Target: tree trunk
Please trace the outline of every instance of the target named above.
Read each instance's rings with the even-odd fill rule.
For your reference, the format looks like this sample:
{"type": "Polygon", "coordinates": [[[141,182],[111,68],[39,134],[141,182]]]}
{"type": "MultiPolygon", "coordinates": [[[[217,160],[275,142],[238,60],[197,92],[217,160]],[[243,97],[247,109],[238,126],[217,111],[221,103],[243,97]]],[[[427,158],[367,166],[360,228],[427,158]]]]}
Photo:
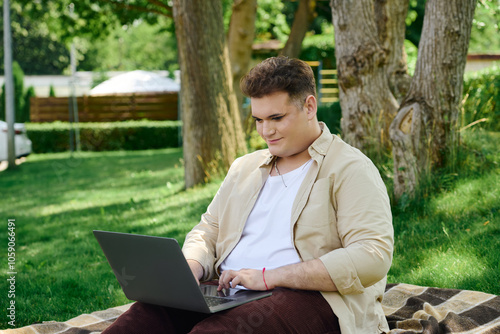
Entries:
{"type": "Polygon", "coordinates": [[[235,0],[232,7],[232,12],[228,35],[228,41],[229,55],[232,71],[233,89],[237,97],[240,114],[240,118],[243,125],[247,117],[248,111],[243,109],[243,95],[240,89],[239,84],[241,79],[248,71],[252,53],[252,46],[255,35],[255,25],[257,5],[257,0],[235,0]]]}
{"type": "Polygon", "coordinates": [[[340,0],[331,0],[332,19],[335,30],[335,45],[339,85],[339,95],[343,118],[341,124],[345,141],[367,153],[380,152],[382,148],[388,148],[390,144],[388,132],[389,126],[397,111],[398,105],[389,88],[386,71],[386,54],[380,44],[374,17],[374,7],[373,0],[358,0],[354,1],[340,0]]]}
{"type": "Polygon", "coordinates": [[[405,193],[412,197],[417,186],[430,174],[434,167],[444,166],[447,158],[453,159],[458,146],[458,120],[463,84],[463,76],[476,0],[428,0],[426,4],[424,23],[420,42],[415,74],[411,83],[410,90],[391,126],[391,138],[393,145],[394,171],[394,189],[396,198],[400,198],[405,193]]]}
{"type": "Polygon", "coordinates": [[[314,18],[316,2],[315,0],[300,0],[298,7],[294,15],[294,18],[289,37],[285,45],[280,54],[286,56],[293,58],[298,58],[300,54],[303,40],[310,25],[314,18]]]}
{"type": "Polygon", "coordinates": [[[183,139],[186,188],[209,181],[212,177],[226,171],[238,154],[244,153],[246,149],[237,103],[236,97],[233,91],[230,65],[222,20],[222,9],[220,1],[173,0],[173,6],[181,74],[181,104],[183,127],[183,139]]]}
{"type": "Polygon", "coordinates": [[[407,72],[406,54],[404,50],[405,31],[406,27],[405,20],[407,16],[409,4],[409,0],[375,0],[375,19],[377,26],[378,34],[381,45],[387,56],[387,74],[391,91],[399,104],[407,94],[411,82],[411,78],[407,72]]]}

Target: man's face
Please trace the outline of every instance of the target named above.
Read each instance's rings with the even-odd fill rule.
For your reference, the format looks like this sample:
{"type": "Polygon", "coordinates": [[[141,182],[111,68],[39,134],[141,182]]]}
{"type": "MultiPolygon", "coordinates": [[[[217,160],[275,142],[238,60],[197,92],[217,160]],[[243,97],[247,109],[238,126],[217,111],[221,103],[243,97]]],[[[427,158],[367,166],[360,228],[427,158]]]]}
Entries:
{"type": "Polygon", "coordinates": [[[252,117],[256,120],[256,127],[259,134],[266,142],[269,148],[271,154],[283,158],[291,158],[301,156],[307,154],[307,149],[317,137],[312,121],[316,113],[316,105],[314,105],[314,112],[310,112],[309,99],[315,97],[309,96],[304,102],[301,108],[298,108],[297,103],[291,103],[288,93],[284,92],[278,92],[259,98],[251,98],[252,117]]]}

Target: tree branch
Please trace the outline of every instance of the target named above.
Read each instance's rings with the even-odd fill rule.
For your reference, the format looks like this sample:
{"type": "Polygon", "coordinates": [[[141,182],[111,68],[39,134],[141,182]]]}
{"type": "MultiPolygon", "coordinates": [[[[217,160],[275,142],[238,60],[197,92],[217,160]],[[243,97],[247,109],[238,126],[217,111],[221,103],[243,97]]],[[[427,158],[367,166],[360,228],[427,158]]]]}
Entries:
{"type": "Polygon", "coordinates": [[[172,10],[172,7],[167,4],[166,4],[159,0],[147,0],[149,3],[157,6],[164,9],[169,12],[173,11],[172,10]]]}

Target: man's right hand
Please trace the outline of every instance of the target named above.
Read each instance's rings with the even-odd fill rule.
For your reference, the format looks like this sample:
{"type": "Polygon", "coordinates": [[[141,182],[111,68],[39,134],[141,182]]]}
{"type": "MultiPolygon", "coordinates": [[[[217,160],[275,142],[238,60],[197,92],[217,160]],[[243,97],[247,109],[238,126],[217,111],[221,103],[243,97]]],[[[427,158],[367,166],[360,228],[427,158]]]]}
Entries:
{"type": "Polygon", "coordinates": [[[204,271],[202,266],[198,261],[194,260],[187,260],[189,266],[193,274],[197,281],[198,285],[200,284],[200,281],[203,276],[203,273],[204,271]]]}

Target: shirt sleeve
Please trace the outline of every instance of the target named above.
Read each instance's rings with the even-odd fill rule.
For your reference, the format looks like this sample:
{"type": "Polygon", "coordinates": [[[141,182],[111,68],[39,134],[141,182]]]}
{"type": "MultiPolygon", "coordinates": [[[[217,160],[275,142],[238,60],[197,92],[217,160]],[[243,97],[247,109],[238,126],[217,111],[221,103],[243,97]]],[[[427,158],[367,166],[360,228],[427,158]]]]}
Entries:
{"type": "Polygon", "coordinates": [[[194,260],[198,262],[202,265],[204,273],[202,279],[204,281],[212,279],[215,275],[216,249],[219,233],[219,220],[221,207],[224,203],[221,199],[223,194],[229,186],[234,172],[234,167],[240,159],[236,159],[233,163],[217,193],[208,207],[206,212],[202,215],[199,223],[187,234],[182,250],[186,259],[190,260],[194,260]]]}
{"type": "Polygon", "coordinates": [[[215,249],[215,245],[217,241],[218,227],[217,221],[208,211],[202,215],[201,222],[192,229],[187,235],[182,250],[184,255],[187,260],[194,260],[200,263],[203,269],[203,276],[201,280],[204,281],[211,279],[214,275],[215,249]]]}
{"type": "Polygon", "coordinates": [[[327,269],[332,280],[341,294],[352,294],[363,293],[364,289],[376,283],[386,276],[392,262],[393,244],[393,231],[391,210],[386,188],[376,167],[369,161],[364,161],[351,166],[345,170],[344,176],[333,185],[331,196],[335,197],[337,217],[337,229],[343,247],[325,254],[319,258],[327,269]]]}

